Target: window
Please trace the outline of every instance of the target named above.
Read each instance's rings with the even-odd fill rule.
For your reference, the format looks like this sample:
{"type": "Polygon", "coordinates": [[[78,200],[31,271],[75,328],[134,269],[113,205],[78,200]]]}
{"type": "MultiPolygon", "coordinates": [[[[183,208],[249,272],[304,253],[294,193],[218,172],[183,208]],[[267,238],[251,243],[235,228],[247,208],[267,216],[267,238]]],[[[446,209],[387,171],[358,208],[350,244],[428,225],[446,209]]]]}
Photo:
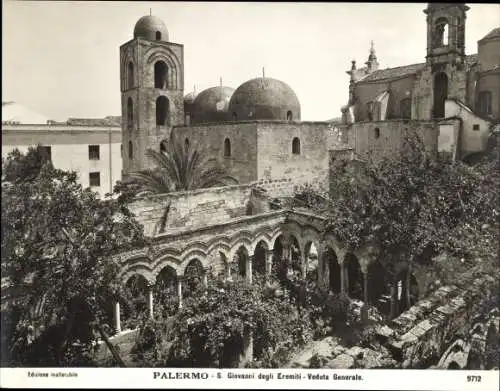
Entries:
{"type": "Polygon", "coordinates": [[[231,155],[231,144],[229,139],[227,137],[224,142],[224,156],[226,157],[230,157],[231,155]]]}
{"type": "Polygon", "coordinates": [[[491,115],[492,113],[492,105],[491,92],[489,91],[482,91],[479,93],[478,100],[478,110],[479,114],[484,115],[491,115]]]}
{"type": "Polygon", "coordinates": [[[93,172],[89,173],[89,181],[90,187],[100,187],[100,172],[93,172]]]}
{"type": "Polygon", "coordinates": [[[165,153],[163,152],[167,152],[166,151],[165,141],[161,141],[163,142],[160,142],[160,152],[165,153]]]}
{"type": "Polygon", "coordinates": [[[129,97],[127,101],[127,123],[129,127],[132,126],[133,122],[133,116],[134,118],[133,111],[133,103],[132,98],[129,97]]]}
{"type": "Polygon", "coordinates": [[[157,61],[154,66],[154,87],[157,88],[164,89],[168,88],[167,79],[168,72],[168,68],[164,61],[157,61]]]}
{"type": "Polygon", "coordinates": [[[436,47],[435,48],[444,46],[448,45],[448,22],[446,18],[440,18],[436,20],[434,29],[433,42],[433,47],[436,47]]]}
{"type": "Polygon", "coordinates": [[[168,99],[164,96],[160,96],[156,101],[156,123],[157,125],[161,125],[163,126],[167,124],[168,112],[168,108],[169,104],[168,99]]]}
{"type": "Polygon", "coordinates": [[[188,149],[190,144],[189,141],[189,140],[187,137],[184,142],[185,149],[188,149]]]}
{"type": "Polygon", "coordinates": [[[50,161],[52,160],[51,153],[51,146],[41,146],[40,148],[40,152],[42,156],[42,158],[48,160],[46,161],[50,161]]]}
{"type": "Polygon", "coordinates": [[[127,88],[130,89],[134,87],[134,66],[132,62],[129,62],[128,66],[128,70],[127,77],[128,78],[127,83],[127,88]]]}
{"type": "Polygon", "coordinates": [[[161,33],[160,31],[156,31],[155,37],[156,35],[156,40],[161,40],[161,33]]]}
{"type": "Polygon", "coordinates": [[[406,99],[402,99],[400,103],[400,112],[401,118],[406,119],[410,119],[411,117],[411,99],[409,98],[404,98],[406,99]]]}
{"type": "Polygon", "coordinates": [[[132,141],[129,141],[128,146],[128,155],[129,159],[133,159],[133,146],[132,141]]]}
{"type": "Polygon", "coordinates": [[[237,116],[236,112],[233,112],[232,115],[232,120],[235,121],[237,120],[237,116]]]}
{"type": "Polygon", "coordinates": [[[100,158],[100,149],[99,145],[89,145],[88,149],[89,151],[89,160],[99,160],[100,158]]]}
{"type": "Polygon", "coordinates": [[[474,124],[473,126],[473,130],[475,131],[479,131],[480,129],[480,125],[478,124],[474,124]]]}
{"type": "Polygon", "coordinates": [[[123,144],[120,145],[121,156],[123,159],[123,144]]]}
{"type": "Polygon", "coordinates": [[[300,150],[301,148],[300,143],[300,139],[297,137],[295,137],[292,142],[292,154],[296,155],[300,155],[301,151],[300,150]]]}
{"type": "Polygon", "coordinates": [[[375,139],[378,139],[380,136],[380,130],[377,126],[375,129],[374,127],[374,135],[375,139]]]}
{"type": "Polygon", "coordinates": [[[293,116],[292,111],[288,111],[287,114],[287,121],[291,121],[293,120],[293,116]]]}

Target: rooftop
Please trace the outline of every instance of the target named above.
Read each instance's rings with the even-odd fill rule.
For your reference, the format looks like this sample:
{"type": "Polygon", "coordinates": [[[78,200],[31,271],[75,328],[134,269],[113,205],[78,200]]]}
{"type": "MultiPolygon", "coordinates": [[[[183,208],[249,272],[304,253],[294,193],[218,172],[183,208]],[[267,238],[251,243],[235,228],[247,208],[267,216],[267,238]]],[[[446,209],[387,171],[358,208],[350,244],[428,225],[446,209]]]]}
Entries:
{"type": "MultiPolygon", "coordinates": [[[[424,69],[427,63],[416,63],[418,64],[413,64],[397,67],[382,69],[373,72],[360,80],[360,82],[371,82],[381,80],[391,79],[395,79],[415,74],[424,69]]],[[[466,55],[465,62],[466,68],[469,68],[477,62],[477,54],[466,55]]]]}

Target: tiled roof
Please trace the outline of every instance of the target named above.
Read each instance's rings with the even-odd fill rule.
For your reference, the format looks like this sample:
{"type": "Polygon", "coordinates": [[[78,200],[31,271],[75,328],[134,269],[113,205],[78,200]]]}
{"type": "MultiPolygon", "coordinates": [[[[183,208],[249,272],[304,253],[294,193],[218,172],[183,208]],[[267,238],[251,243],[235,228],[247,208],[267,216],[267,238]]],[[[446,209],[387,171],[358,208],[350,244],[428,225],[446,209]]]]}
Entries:
{"type": "MultiPolygon", "coordinates": [[[[377,70],[360,80],[361,82],[382,80],[389,79],[394,79],[403,77],[415,74],[424,69],[426,65],[425,63],[418,63],[409,65],[391,68],[377,70]]],[[[467,55],[465,61],[466,69],[470,68],[473,64],[477,62],[477,53],[472,55],[467,55]]]]}
{"type": "Polygon", "coordinates": [[[80,126],[117,126],[117,127],[121,126],[121,116],[108,116],[104,118],[69,118],[66,122],[67,125],[80,126]]]}
{"type": "Polygon", "coordinates": [[[496,28],[491,31],[486,35],[482,38],[479,40],[481,41],[489,39],[494,38],[500,37],[500,27],[498,28],[496,28]]]}

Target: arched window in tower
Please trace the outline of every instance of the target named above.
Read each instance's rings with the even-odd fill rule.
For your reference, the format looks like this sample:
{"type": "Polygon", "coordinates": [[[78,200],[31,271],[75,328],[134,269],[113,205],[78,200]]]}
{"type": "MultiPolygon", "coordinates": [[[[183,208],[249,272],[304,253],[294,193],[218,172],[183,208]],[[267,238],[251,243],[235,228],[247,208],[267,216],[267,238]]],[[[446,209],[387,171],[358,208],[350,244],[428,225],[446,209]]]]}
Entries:
{"type": "Polygon", "coordinates": [[[156,31],[155,37],[156,35],[156,40],[161,40],[161,38],[162,36],[160,31],[156,31]]]}
{"type": "Polygon", "coordinates": [[[445,18],[438,18],[435,23],[434,29],[433,40],[433,45],[435,48],[444,46],[448,45],[448,20],[445,18]]]}
{"type": "Polygon", "coordinates": [[[133,158],[133,146],[132,141],[129,141],[128,146],[128,156],[131,161],[133,158]]]}
{"type": "Polygon", "coordinates": [[[231,155],[231,144],[229,139],[227,137],[224,141],[224,156],[226,157],[230,157],[231,155]]]}
{"type": "Polygon", "coordinates": [[[160,152],[165,153],[166,151],[166,141],[164,140],[165,141],[161,141],[160,144],[160,152]]]}
{"type": "Polygon", "coordinates": [[[168,88],[167,75],[168,77],[168,68],[164,61],[157,61],[154,65],[154,87],[157,88],[164,89],[168,88]]]}
{"type": "Polygon", "coordinates": [[[293,115],[292,111],[288,111],[286,115],[287,121],[292,121],[293,119],[293,115]]]}
{"type": "Polygon", "coordinates": [[[168,100],[165,96],[161,96],[157,98],[156,103],[156,124],[162,126],[168,125],[167,124],[168,114],[169,104],[168,100]]]}
{"type": "Polygon", "coordinates": [[[448,92],[448,79],[447,75],[443,72],[438,72],[434,77],[434,87],[433,89],[434,97],[433,118],[443,118],[445,115],[445,102],[447,98],[448,92]]]}
{"type": "Polygon", "coordinates": [[[294,137],[292,143],[292,154],[296,155],[300,155],[301,151],[300,139],[298,137],[294,137]]]}
{"type": "Polygon", "coordinates": [[[134,87],[134,66],[132,62],[130,62],[128,63],[127,76],[127,88],[130,89],[134,87]]]}
{"type": "Polygon", "coordinates": [[[128,127],[131,127],[133,124],[133,116],[134,118],[133,111],[133,102],[131,97],[129,97],[127,101],[127,123],[128,127]]]}
{"type": "Polygon", "coordinates": [[[189,140],[190,139],[186,138],[185,137],[184,146],[186,150],[189,148],[190,144],[189,140]]]}

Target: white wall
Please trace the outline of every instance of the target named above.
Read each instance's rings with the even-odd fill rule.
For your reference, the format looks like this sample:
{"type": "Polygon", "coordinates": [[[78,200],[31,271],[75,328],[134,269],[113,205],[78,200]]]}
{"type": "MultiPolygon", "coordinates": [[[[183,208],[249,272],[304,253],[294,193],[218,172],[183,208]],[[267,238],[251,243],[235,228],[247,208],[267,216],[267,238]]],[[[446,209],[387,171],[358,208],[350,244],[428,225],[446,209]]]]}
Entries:
{"type": "Polygon", "coordinates": [[[30,129],[26,126],[20,125],[4,125],[2,131],[2,157],[6,157],[8,153],[17,148],[22,152],[26,152],[29,146],[40,144],[51,147],[52,161],[55,167],[59,169],[78,172],[78,179],[84,188],[89,187],[89,172],[100,172],[100,186],[92,188],[103,198],[107,192],[111,192],[116,182],[121,179],[122,162],[121,151],[121,129],[111,131],[111,144],[109,143],[110,137],[110,129],[95,129],[91,131],[66,127],[62,129],[41,129],[30,129]],[[99,160],[89,160],[89,145],[99,145],[99,160]]]}
{"type": "Polygon", "coordinates": [[[491,123],[477,116],[466,106],[460,102],[452,100],[447,100],[445,103],[445,115],[447,118],[452,117],[457,117],[461,118],[463,126],[462,129],[460,145],[460,156],[462,159],[468,155],[474,153],[484,151],[487,149],[489,130],[491,123]]]}

